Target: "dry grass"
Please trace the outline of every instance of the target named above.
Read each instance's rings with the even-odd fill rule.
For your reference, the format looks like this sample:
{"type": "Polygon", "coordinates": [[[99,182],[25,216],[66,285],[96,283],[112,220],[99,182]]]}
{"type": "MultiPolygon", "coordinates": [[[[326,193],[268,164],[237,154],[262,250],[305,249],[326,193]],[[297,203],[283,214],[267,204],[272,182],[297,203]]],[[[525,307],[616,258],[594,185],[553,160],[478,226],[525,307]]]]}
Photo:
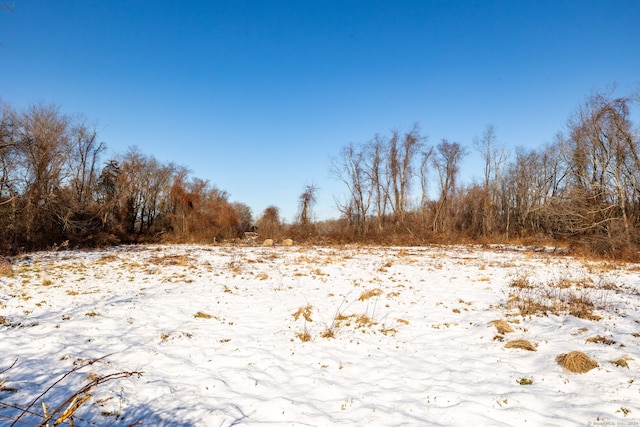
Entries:
{"type": "Polygon", "coordinates": [[[304,318],[307,322],[311,322],[313,321],[311,315],[311,314],[313,307],[312,305],[308,305],[304,307],[300,307],[293,315],[294,319],[297,320],[301,317],[305,317],[304,318]]]}
{"type": "Polygon", "coordinates": [[[568,353],[557,356],[556,361],[562,368],[570,372],[577,373],[585,373],[599,366],[597,362],[584,353],[577,351],[573,351],[568,353]]]}
{"type": "Polygon", "coordinates": [[[311,336],[306,328],[305,327],[304,331],[297,334],[298,339],[299,339],[303,342],[308,342],[312,340],[311,336]]]}
{"type": "Polygon", "coordinates": [[[205,313],[201,311],[198,311],[194,316],[195,318],[210,319],[213,317],[212,315],[205,313]]]}
{"type": "Polygon", "coordinates": [[[598,336],[591,337],[587,339],[586,340],[587,343],[601,343],[607,345],[611,345],[615,344],[615,341],[600,335],[596,335],[598,336]]]}
{"type": "Polygon", "coordinates": [[[151,257],[148,259],[148,263],[152,264],[168,266],[188,266],[193,260],[189,257],[185,255],[163,255],[165,256],[151,257]]]}
{"type": "Polygon", "coordinates": [[[508,306],[509,310],[516,310],[522,316],[530,316],[537,315],[546,316],[550,314],[557,315],[569,314],[579,318],[596,321],[601,320],[600,316],[594,314],[594,310],[606,310],[608,306],[608,293],[616,287],[608,283],[602,282],[596,285],[590,279],[574,280],[565,278],[545,283],[534,283],[525,275],[520,275],[511,282],[508,306]]]}
{"type": "Polygon", "coordinates": [[[1,256],[0,257],[0,277],[10,277],[14,274],[12,266],[9,260],[1,256]]]}
{"type": "Polygon", "coordinates": [[[623,357],[611,361],[612,364],[618,367],[624,367],[628,369],[629,369],[628,360],[633,360],[629,357],[623,357]]]}
{"type": "Polygon", "coordinates": [[[536,347],[530,342],[526,340],[515,340],[507,342],[504,346],[506,348],[513,348],[525,350],[530,351],[537,351],[536,347]]]}
{"type": "Polygon", "coordinates": [[[119,261],[120,259],[117,255],[113,254],[109,254],[103,256],[99,259],[94,262],[97,264],[104,264],[112,262],[119,261]]]}
{"type": "Polygon", "coordinates": [[[504,320],[502,320],[498,319],[491,322],[496,328],[499,334],[503,334],[510,333],[514,332],[514,329],[504,320]]]}
{"type": "Polygon", "coordinates": [[[377,288],[365,291],[360,295],[359,299],[360,301],[364,301],[373,297],[376,297],[382,295],[383,291],[381,289],[377,288]]]}

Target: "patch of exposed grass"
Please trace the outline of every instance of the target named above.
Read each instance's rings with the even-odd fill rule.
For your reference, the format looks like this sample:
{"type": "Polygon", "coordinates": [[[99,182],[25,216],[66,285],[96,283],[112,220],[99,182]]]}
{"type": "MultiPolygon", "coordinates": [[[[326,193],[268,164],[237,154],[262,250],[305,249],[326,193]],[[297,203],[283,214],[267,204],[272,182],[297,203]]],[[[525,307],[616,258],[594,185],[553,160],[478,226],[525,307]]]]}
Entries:
{"type": "Polygon", "coordinates": [[[379,288],[375,288],[375,289],[368,290],[363,292],[362,293],[358,299],[361,301],[364,301],[373,297],[376,297],[382,295],[383,291],[379,288]]]}
{"type": "Polygon", "coordinates": [[[207,313],[200,311],[198,311],[194,316],[195,318],[210,319],[213,317],[213,316],[207,313]]]}
{"type": "Polygon", "coordinates": [[[112,262],[119,261],[120,259],[117,255],[113,254],[108,254],[103,256],[99,259],[94,262],[97,264],[106,264],[112,262]]]}
{"type": "Polygon", "coordinates": [[[585,373],[595,368],[599,367],[599,364],[593,359],[584,353],[577,351],[573,351],[566,354],[562,354],[556,357],[556,362],[564,369],[570,372],[577,373],[585,373]]]}
{"type": "Polygon", "coordinates": [[[156,256],[148,258],[148,263],[152,264],[168,266],[188,266],[193,260],[189,256],[183,255],[165,255],[161,256],[156,256]]]}
{"type": "Polygon", "coordinates": [[[313,307],[312,305],[308,304],[308,305],[304,307],[300,307],[293,315],[294,319],[297,320],[301,317],[303,317],[307,322],[311,322],[313,321],[311,315],[311,314],[313,307]]]}
{"type": "Polygon", "coordinates": [[[303,342],[308,342],[312,340],[312,338],[307,329],[305,328],[303,331],[297,334],[296,333],[297,338],[301,340],[303,342]]]}
{"type": "Polygon", "coordinates": [[[585,339],[587,343],[599,343],[607,345],[611,345],[615,344],[615,341],[600,335],[599,335],[585,339]]]}
{"type": "Polygon", "coordinates": [[[612,364],[618,367],[624,367],[628,369],[629,369],[629,366],[627,361],[632,359],[629,357],[622,357],[611,361],[612,364]]]}
{"type": "Polygon", "coordinates": [[[504,346],[506,348],[513,348],[525,350],[530,351],[537,351],[536,347],[530,342],[526,340],[515,340],[507,342],[504,346]]]}
{"type": "Polygon", "coordinates": [[[509,323],[504,320],[498,319],[499,320],[494,320],[491,322],[496,328],[499,334],[503,334],[510,333],[514,332],[514,330],[509,324],[509,323]]]}
{"type": "Polygon", "coordinates": [[[579,318],[596,321],[601,320],[600,316],[594,314],[594,310],[603,310],[607,309],[608,292],[613,289],[609,283],[602,282],[595,286],[590,279],[574,280],[563,278],[559,280],[542,283],[534,283],[525,275],[520,275],[511,282],[508,306],[509,310],[516,310],[522,316],[532,316],[536,315],[545,316],[550,314],[557,315],[569,314],[579,318]]]}
{"type": "Polygon", "coordinates": [[[517,380],[518,384],[523,385],[531,385],[533,384],[533,380],[532,378],[522,377],[517,380]]]}

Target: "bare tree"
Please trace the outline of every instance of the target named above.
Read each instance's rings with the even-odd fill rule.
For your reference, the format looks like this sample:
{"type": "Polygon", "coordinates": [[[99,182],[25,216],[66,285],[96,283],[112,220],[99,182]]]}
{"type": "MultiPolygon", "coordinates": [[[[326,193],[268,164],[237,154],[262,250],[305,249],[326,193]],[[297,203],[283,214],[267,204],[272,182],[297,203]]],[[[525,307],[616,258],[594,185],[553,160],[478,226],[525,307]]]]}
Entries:
{"type": "Polygon", "coordinates": [[[299,206],[299,220],[300,224],[304,226],[308,226],[312,221],[313,213],[312,215],[312,210],[317,200],[317,194],[318,188],[314,184],[306,185],[302,193],[300,194],[298,202],[299,206]]]}
{"type": "Polygon", "coordinates": [[[474,139],[474,145],[476,149],[481,155],[484,161],[484,173],[482,187],[482,210],[481,214],[482,222],[482,236],[489,236],[493,231],[494,224],[496,217],[497,193],[507,162],[507,152],[505,148],[498,145],[496,139],[496,129],[492,124],[486,126],[481,138],[474,139]]]}
{"type": "Polygon", "coordinates": [[[331,172],[337,179],[341,181],[347,186],[349,194],[349,199],[343,202],[337,201],[337,206],[347,221],[353,224],[356,232],[360,234],[366,232],[367,218],[371,204],[373,189],[366,173],[366,151],[363,146],[357,146],[352,143],[342,148],[339,159],[334,159],[331,172]]]}
{"type": "Polygon", "coordinates": [[[61,234],[61,229],[56,225],[55,210],[59,205],[59,201],[56,195],[62,186],[68,172],[65,167],[70,152],[69,125],[69,118],[59,113],[58,107],[54,105],[38,105],[29,107],[24,113],[19,116],[18,133],[18,148],[21,152],[22,166],[24,173],[23,189],[24,193],[22,223],[24,235],[27,242],[37,244],[36,240],[41,237],[50,240],[56,240],[61,234]]]}
{"type": "Polygon", "coordinates": [[[630,106],[633,102],[633,98],[625,97],[612,98],[609,94],[595,93],[587,99],[585,103],[569,121],[568,125],[569,135],[564,145],[564,155],[569,166],[570,178],[570,203],[566,204],[565,226],[570,233],[594,233],[622,245],[629,244],[633,229],[633,225],[629,216],[632,199],[637,192],[638,174],[638,141],[634,138],[630,113],[630,106]]]}
{"type": "Polygon", "coordinates": [[[417,124],[410,132],[405,133],[401,139],[398,131],[392,132],[392,136],[389,141],[388,156],[388,170],[389,180],[391,184],[391,206],[394,214],[395,224],[396,228],[404,224],[406,214],[408,207],[408,199],[410,192],[412,179],[414,176],[414,165],[415,157],[420,151],[423,145],[423,138],[420,134],[417,124]]]}
{"type": "Polygon", "coordinates": [[[451,199],[456,188],[459,171],[459,165],[462,159],[466,155],[466,151],[458,142],[451,142],[444,139],[437,145],[435,156],[433,159],[433,164],[438,173],[440,188],[440,197],[437,203],[432,226],[433,231],[444,231],[445,218],[451,214],[450,209],[451,199]]]}
{"type": "Polygon", "coordinates": [[[372,141],[367,146],[365,150],[365,166],[364,168],[367,180],[372,188],[372,195],[375,208],[376,223],[377,231],[382,232],[384,225],[384,221],[387,211],[389,196],[389,181],[385,166],[388,148],[386,142],[380,135],[376,135],[372,141]]]}

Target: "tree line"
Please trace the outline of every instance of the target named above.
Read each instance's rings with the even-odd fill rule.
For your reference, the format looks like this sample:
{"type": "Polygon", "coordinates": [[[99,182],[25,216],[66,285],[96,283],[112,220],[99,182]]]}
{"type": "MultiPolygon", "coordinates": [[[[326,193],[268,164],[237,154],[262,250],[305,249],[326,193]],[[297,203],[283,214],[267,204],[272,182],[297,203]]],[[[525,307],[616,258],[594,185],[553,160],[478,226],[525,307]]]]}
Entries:
{"type": "Polygon", "coordinates": [[[5,253],[46,248],[66,242],[75,245],[101,245],[164,238],[176,241],[213,241],[242,235],[252,222],[250,207],[240,203],[229,203],[229,194],[206,181],[190,175],[186,168],[170,163],[163,163],[133,147],[125,153],[104,161],[105,144],[99,141],[97,131],[83,117],[63,115],[55,105],[33,105],[20,112],[5,103],[0,112],[0,251],[5,253]]]}
{"type": "Polygon", "coordinates": [[[597,92],[589,97],[568,121],[565,130],[556,135],[553,143],[537,149],[517,148],[513,154],[498,144],[495,126],[490,125],[472,143],[483,162],[482,176],[471,183],[461,184],[459,168],[469,149],[456,142],[444,139],[434,146],[429,146],[417,126],[407,132],[394,131],[388,136],[376,135],[370,142],[345,145],[331,166],[332,174],[346,186],[346,197],[336,202],[341,214],[341,233],[357,239],[380,240],[402,237],[420,241],[500,240],[547,239],[562,240],[601,255],[637,254],[640,237],[640,144],[638,131],[632,120],[633,108],[638,106],[639,96],[614,96],[597,92]]]}
{"type": "Polygon", "coordinates": [[[98,131],[80,116],[63,115],[55,105],[33,105],[20,112],[5,103],[0,110],[0,254],[47,248],[64,243],[88,246],[144,241],[211,242],[244,237],[247,231],[257,231],[257,239],[291,238],[313,242],[364,242],[417,244],[429,243],[560,240],[599,255],[638,257],[640,244],[640,135],[632,119],[640,100],[639,96],[617,96],[596,92],[585,100],[551,144],[535,149],[517,148],[512,152],[498,142],[496,127],[488,125],[470,148],[445,138],[432,147],[417,125],[405,133],[395,129],[388,135],[375,135],[369,142],[345,144],[330,165],[331,175],[345,185],[344,197],[335,199],[341,217],[319,223],[314,220],[313,210],[319,189],[314,185],[305,186],[298,199],[299,213],[292,225],[282,222],[278,207],[269,205],[255,222],[247,204],[230,202],[228,193],[205,180],[191,176],[187,168],[162,162],[134,148],[105,160],[106,145],[98,140],[98,131]],[[472,182],[462,182],[460,167],[472,149],[482,158],[482,174],[472,182]]]}

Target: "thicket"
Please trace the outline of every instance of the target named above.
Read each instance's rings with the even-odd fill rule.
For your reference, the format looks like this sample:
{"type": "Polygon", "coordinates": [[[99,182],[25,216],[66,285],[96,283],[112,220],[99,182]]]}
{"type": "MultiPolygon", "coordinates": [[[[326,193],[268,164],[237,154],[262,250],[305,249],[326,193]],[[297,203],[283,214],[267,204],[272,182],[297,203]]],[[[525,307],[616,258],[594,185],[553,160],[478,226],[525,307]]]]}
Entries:
{"type": "Polygon", "coordinates": [[[0,253],[12,253],[58,246],[62,244],[90,246],[167,239],[173,241],[213,241],[242,235],[251,222],[250,208],[240,203],[230,204],[228,193],[199,178],[191,177],[186,169],[171,163],[166,164],[133,148],[111,159],[103,159],[107,147],[98,138],[97,131],[82,118],[63,115],[55,105],[33,105],[22,112],[3,104],[0,115],[0,253]]]}
{"type": "Polygon", "coordinates": [[[246,231],[255,231],[259,239],[323,242],[360,242],[398,244],[473,242],[561,242],[581,251],[604,256],[638,258],[640,243],[640,135],[632,118],[638,114],[638,95],[614,97],[597,91],[585,100],[551,144],[535,149],[517,148],[511,152],[498,142],[496,129],[490,124],[469,148],[445,138],[432,147],[417,126],[407,132],[394,131],[388,136],[377,135],[369,142],[345,145],[331,164],[331,173],[346,189],[344,197],[336,200],[340,218],[316,223],[313,214],[319,188],[308,184],[299,197],[299,213],[293,224],[284,224],[276,206],[270,206],[254,221],[250,207],[242,203],[229,203],[229,194],[204,180],[190,176],[187,169],[170,163],[166,165],[134,148],[114,158],[104,159],[105,147],[86,120],[61,114],[56,106],[36,105],[19,112],[4,104],[0,118],[0,254],[53,247],[62,244],[91,246],[143,241],[212,242],[243,237],[246,231]],[[461,164],[472,149],[479,154],[483,165],[480,177],[471,182],[461,182],[461,164]]]}

